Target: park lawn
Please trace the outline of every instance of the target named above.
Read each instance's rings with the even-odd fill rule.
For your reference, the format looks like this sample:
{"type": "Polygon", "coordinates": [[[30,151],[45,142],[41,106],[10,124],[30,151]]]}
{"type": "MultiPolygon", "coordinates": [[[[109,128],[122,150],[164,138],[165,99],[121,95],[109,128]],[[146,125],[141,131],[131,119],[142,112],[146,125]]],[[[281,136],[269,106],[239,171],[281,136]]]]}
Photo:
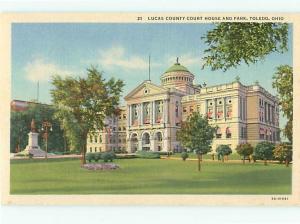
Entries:
{"type": "Polygon", "coordinates": [[[287,167],[279,164],[269,164],[267,167],[260,163],[236,163],[206,162],[202,163],[202,172],[197,172],[197,161],[189,161],[158,159],[122,159],[113,161],[121,167],[119,170],[107,171],[90,171],[81,168],[79,159],[48,159],[48,161],[35,159],[33,160],[11,160],[11,194],[291,194],[291,167],[287,167]]]}

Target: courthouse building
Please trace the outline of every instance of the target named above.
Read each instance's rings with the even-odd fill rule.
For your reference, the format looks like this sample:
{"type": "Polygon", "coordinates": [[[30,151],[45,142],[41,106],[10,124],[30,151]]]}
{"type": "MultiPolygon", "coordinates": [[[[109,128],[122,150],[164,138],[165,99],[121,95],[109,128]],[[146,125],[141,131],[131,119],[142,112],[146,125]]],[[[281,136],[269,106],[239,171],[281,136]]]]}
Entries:
{"type": "Polygon", "coordinates": [[[120,151],[135,152],[139,150],[164,151],[180,151],[184,148],[176,138],[176,133],[181,127],[182,122],[184,122],[191,113],[196,112],[208,117],[210,123],[218,127],[213,143],[212,148],[214,151],[218,145],[223,144],[229,145],[234,150],[238,144],[247,142],[254,145],[261,141],[279,142],[280,140],[278,99],[267,91],[257,83],[249,86],[245,86],[237,79],[232,82],[214,86],[194,85],[194,75],[185,67],[180,64],[178,61],[161,75],[161,84],[159,85],[153,83],[149,80],[142,82],[125,97],[126,106],[118,108],[118,113],[114,116],[107,118],[105,128],[95,135],[90,137],[87,141],[87,151],[90,152],[116,150],[120,151]]]}

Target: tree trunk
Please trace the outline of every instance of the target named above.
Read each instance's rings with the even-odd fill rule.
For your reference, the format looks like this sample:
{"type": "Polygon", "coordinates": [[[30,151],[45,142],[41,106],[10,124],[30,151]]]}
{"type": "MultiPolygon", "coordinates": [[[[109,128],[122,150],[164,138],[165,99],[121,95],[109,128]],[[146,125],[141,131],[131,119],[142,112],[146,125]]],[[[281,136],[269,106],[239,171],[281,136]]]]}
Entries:
{"type": "Polygon", "coordinates": [[[82,165],[84,165],[86,162],[86,144],[83,144],[82,148],[81,152],[82,150],[81,164],[82,165]]]}
{"type": "Polygon", "coordinates": [[[267,163],[267,159],[264,159],[264,164],[266,167],[267,163]]]}
{"type": "Polygon", "coordinates": [[[201,169],[201,157],[199,153],[198,155],[198,170],[200,173],[201,169]]]}
{"type": "Polygon", "coordinates": [[[287,159],[286,157],[285,164],[287,168],[289,165],[288,157],[287,159]]]}
{"type": "Polygon", "coordinates": [[[222,161],[224,164],[224,156],[222,154],[222,161]]]}
{"type": "Polygon", "coordinates": [[[245,164],[245,156],[243,156],[243,164],[245,164]]]}
{"type": "Polygon", "coordinates": [[[81,166],[83,166],[86,162],[86,148],[87,144],[86,141],[87,143],[87,138],[88,132],[87,132],[83,134],[82,137],[82,142],[84,142],[82,146],[82,150],[81,148],[82,153],[81,162],[81,166]]]}

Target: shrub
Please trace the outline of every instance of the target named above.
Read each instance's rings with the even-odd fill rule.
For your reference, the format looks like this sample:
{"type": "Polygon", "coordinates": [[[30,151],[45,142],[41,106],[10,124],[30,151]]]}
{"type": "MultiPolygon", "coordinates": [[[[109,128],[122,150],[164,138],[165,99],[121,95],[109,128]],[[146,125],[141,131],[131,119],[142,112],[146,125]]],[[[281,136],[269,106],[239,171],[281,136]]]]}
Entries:
{"type": "Polygon", "coordinates": [[[159,159],[160,157],[160,156],[159,152],[143,151],[139,151],[135,154],[137,154],[138,158],[151,159],[159,159]]]}
{"type": "Polygon", "coordinates": [[[239,155],[243,156],[243,163],[245,163],[245,158],[251,156],[249,155],[253,154],[253,146],[252,148],[251,144],[247,143],[243,143],[238,145],[237,144],[236,150],[239,155]]]}
{"type": "Polygon", "coordinates": [[[114,152],[110,151],[112,152],[107,152],[103,153],[101,157],[104,161],[105,162],[109,162],[107,161],[113,162],[113,158],[114,160],[116,158],[116,154],[115,156],[114,152]]]}
{"type": "Polygon", "coordinates": [[[98,152],[94,154],[94,158],[95,162],[98,162],[101,158],[101,154],[102,153],[98,152]]]}
{"type": "Polygon", "coordinates": [[[274,159],[278,160],[281,164],[284,160],[286,164],[287,167],[290,161],[291,163],[292,159],[292,147],[284,143],[280,143],[282,144],[277,144],[273,150],[273,155],[274,159]]]}
{"type": "Polygon", "coordinates": [[[86,156],[86,160],[90,162],[91,164],[92,160],[94,160],[94,153],[87,153],[86,156]]]}
{"type": "Polygon", "coordinates": [[[222,161],[224,162],[224,156],[227,156],[231,154],[232,152],[231,148],[227,145],[219,145],[216,150],[216,152],[218,156],[219,157],[217,158],[222,157],[222,161]]]}
{"type": "Polygon", "coordinates": [[[268,160],[272,159],[273,155],[273,150],[275,146],[274,144],[266,141],[265,141],[257,144],[255,148],[254,153],[256,159],[260,159],[264,160],[264,164],[267,165],[267,160],[268,160]]]}
{"type": "Polygon", "coordinates": [[[113,152],[118,154],[122,153],[122,150],[119,148],[115,148],[114,147],[113,152]]]}
{"type": "Polygon", "coordinates": [[[181,155],[182,160],[185,161],[189,156],[190,155],[186,152],[182,152],[181,155]]]}
{"type": "Polygon", "coordinates": [[[133,154],[128,154],[130,155],[126,154],[121,154],[123,155],[116,155],[116,159],[132,159],[137,158],[137,156],[133,154]]]}
{"type": "Polygon", "coordinates": [[[171,151],[160,151],[156,152],[159,153],[161,155],[165,155],[169,156],[173,154],[173,152],[171,151]]]}

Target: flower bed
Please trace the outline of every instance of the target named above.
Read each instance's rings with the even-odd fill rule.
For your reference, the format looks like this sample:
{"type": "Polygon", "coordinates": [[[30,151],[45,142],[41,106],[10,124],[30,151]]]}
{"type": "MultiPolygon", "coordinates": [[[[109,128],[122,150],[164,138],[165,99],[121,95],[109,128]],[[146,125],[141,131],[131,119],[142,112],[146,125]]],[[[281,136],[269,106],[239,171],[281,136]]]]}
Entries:
{"type": "Polygon", "coordinates": [[[89,170],[113,170],[121,168],[116,164],[112,163],[87,163],[89,164],[85,164],[81,167],[86,169],[89,170]]]}

